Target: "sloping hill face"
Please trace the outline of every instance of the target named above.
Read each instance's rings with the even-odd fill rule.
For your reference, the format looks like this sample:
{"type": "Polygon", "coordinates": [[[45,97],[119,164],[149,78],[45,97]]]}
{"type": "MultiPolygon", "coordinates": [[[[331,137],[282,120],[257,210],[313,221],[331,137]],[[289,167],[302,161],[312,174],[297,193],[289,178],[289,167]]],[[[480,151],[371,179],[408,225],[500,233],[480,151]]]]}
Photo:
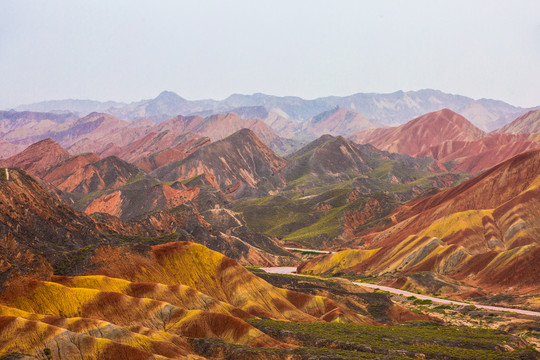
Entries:
{"type": "Polygon", "coordinates": [[[507,134],[486,134],[459,115],[445,109],[434,113],[427,114],[398,127],[369,130],[358,132],[349,137],[357,143],[369,143],[380,149],[407,154],[417,157],[433,157],[443,169],[457,173],[462,172],[478,173],[525,151],[536,149],[540,147],[539,136],[524,134],[511,135],[507,134]]]}
{"type": "Polygon", "coordinates": [[[8,169],[9,181],[6,177],[5,168],[0,168],[0,184],[2,192],[0,200],[0,239],[3,239],[1,255],[3,275],[0,279],[0,284],[15,274],[39,271],[49,275],[53,267],[60,273],[71,274],[79,272],[98,245],[104,244],[147,243],[151,244],[186,239],[198,242],[236,258],[245,265],[274,266],[291,261],[290,254],[279,247],[267,236],[251,232],[240,219],[235,229],[222,230],[228,234],[217,231],[199,215],[198,211],[191,205],[182,206],[198,194],[199,187],[175,189],[155,181],[142,180],[109,192],[86,205],[82,202],[75,204],[90,213],[97,211],[120,216],[126,219],[139,218],[128,223],[110,215],[99,213],[89,217],[77,212],[55,197],[24,172],[13,168],[8,169]]]}
{"type": "Polygon", "coordinates": [[[118,119],[111,115],[102,113],[92,113],[80,119],[73,114],[58,114],[23,112],[2,112],[0,116],[0,140],[22,144],[29,144],[49,138],[56,141],[73,154],[78,154],[88,152],[100,153],[112,145],[119,146],[124,146],[140,137],[145,135],[154,124],[142,121],[136,122],[129,122],[118,119]]]}
{"type": "Polygon", "coordinates": [[[444,109],[439,111],[426,114],[398,127],[377,129],[358,132],[350,136],[350,139],[357,143],[369,143],[382,150],[415,156],[422,151],[448,140],[467,141],[472,141],[481,139],[486,134],[476,127],[462,116],[447,109],[444,109]]]}
{"type": "Polygon", "coordinates": [[[185,116],[179,115],[162,122],[152,129],[155,132],[160,132],[168,130],[173,133],[180,134],[189,132],[193,132],[196,127],[203,122],[204,122],[204,118],[200,116],[185,116]]]}
{"type": "MultiPolygon", "coordinates": [[[[111,249],[96,253],[93,261],[97,267],[92,273],[106,275],[113,274],[117,277],[137,282],[156,282],[164,284],[184,284],[214,298],[232,305],[252,315],[284,320],[311,321],[321,318],[328,312],[340,308],[338,304],[326,298],[298,293],[274,287],[251,273],[235,261],[198,244],[183,242],[176,242],[153,247],[150,256],[143,257],[134,253],[111,249]]],[[[359,323],[373,323],[372,321],[343,309],[349,321],[359,323]]]]}
{"type": "Polygon", "coordinates": [[[308,134],[319,136],[326,134],[333,135],[341,135],[345,136],[358,131],[366,129],[379,128],[385,126],[381,123],[373,120],[369,120],[361,114],[342,107],[336,107],[336,108],[322,113],[314,117],[302,125],[302,131],[308,134]]]}
{"type": "Polygon", "coordinates": [[[124,247],[99,249],[92,259],[94,273],[114,273],[115,277],[88,275],[74,277],[54,276],[48,282],[25,278],[16,279],[0,294],[0,355],[16,352],[50,356],[54,359],[71,358],[71,354],[100,358],[129,359],[201,358],[189,338],[213,338],[232,344],[271,348],[290,348],[295,346],[280,342],[244,321],[257,316],[278,320],[291,320],[307,322],[332,320],[356,324],[377,324],[370,318],[356,314],[325,297],[309,295],[274,287],[251,273],[231,259],[193,243],[178,242],[153,247],[149,252],[124,247]],[[125,279],[139,279],[143,281],[130,281],[125,279]],[[109,357],[102,352],[110,353],[109,357]]]}
{"type": "Polygon", "coordinates": [[[168,130],[160,132],[152,132],[141,138],[123,147],[115,147],[104,151],[102,155],[114,155],[128,162],[133,163],[148,172],[173,161],[183,159],[199,148],[210,143],[210,139],[193,133],[187,133],[179,135],[168,130]]]}
{"type": "Polygon", "coordinates": [[[3,272],[1,280],[3,282],[14,276],[21,274],[29,274],[42,272],[42,276],[46,276],[52,272],[52,265],[61,261],[66,253],[75,252],[83,248],[103,243],[105,239],[97,229],[93,220],[74,211],[65,204],[55,198],[28,175],[21,170],[10,168],[7,172],[10,179],[6,178],[5,167],[0,172],[0,234],[2,250],[1,255],[3,272]]]}
{"type": "Polygon", "coordinates": [[[66,179],[73,175],[76,171],[90,164],[97,162],[102,159],[98,155],[91,153],[87,153],[71,157],[68,159],[58,164],[54,167],[48,170],[43,176],[43,180],[47,181],[59,188],[63,188],[66,187],[62,185],[66,179]]]}
{"type": "Polygon", "coordinates": [[[306,273],[330,272],[356,272],[369,275],[379,275],[392,273],[403,274],[425,271],[430,271],[464,281],[469,284],[479,286],[487,292],[538,293],[540,283],[538,261],[534,260],[540,250],[540,222],[540,175],[537,170],[540,165],[540,151],[536,150],[519,155],[458,186],[406,205],[392,215],[394,225],[383,231],[367,235],[360,235],[355,243],[365,249],[376,250],[376,255],[354,257],[343,265],[338,260],[340,255],[336,254],[311,261],[300,268],[306,273]]]}
{"type": "Polygon", "coordinates": [[[0,166],[21,168],[31,174],[39,177],[43,176],[48,170],[64,161],[72,157],[68,152],[52,139],[45,139],[30,146],[21,152],[5,160],[0,160],[0,166]]]}
{"type": "Polygon", "coordinates": [[[129,123],[108,114],[100,113],[92,113],[74,122],[70,128],[60,132],[56,132],[53,137],[57,141],[64,144],[72,144],[83,138],[90,140],[99,140],[122,128],[127,127],[129,123]]]}
{"type": "Polygon", "coordinates": [[[129,123],[113,118],[108,125],[113,128],[109,131],[106,128],[106,124],[100,127],[105,129],[98,129],[87,135],[82,135],[73,139],[65,144],[66,148],[74,155],[90,152],[94,152],[104,157],[114,155],[118,148],[122,148],[139,139],[149,133],[154,124],[147,120],[143,120],[136,122],[129,123]]]}
{"type": "Polygon", "coordinates": [[[155,211],[164,210],[171,210],[196,198],[199,193],[200,189],[196,187],[188,189],[175,189],[165,184],[158,183],[146,178],[142,180],[116,189],[94,199],[88,204],[84,202],[74,205],[88,214],[97,212],[101,212],[116,216],[125,221],[136,218],[155,211]]]}
{"type": "Polygon", "coordinates": [[[519,117],[510,123],[496,130],[495,132],[500,133],[514,134],[523,133],[540,133],[540,110],[536,110],[534,111],[530,111],[519,117]]]}
{"type": "Polygon", "coordinates": [[[446,141],[421,152],[416,156],[427,156],[432,157],[449,170],[456,173],[464,171],[475,174],[490,168],[498,164],[503,161],[523,152],[540,148],[540,135],[530,134],[500,134],[494,133],[476,141],[446,141]]]}
{"type": "Polygon", "coordinates": [[[210,137],[214,139],[222,139],[242,129],[247,128],[254,132],[261,141],[266,144],[270,144],[278,138],[277,134],[260,119],[251,119],[245,120],[233,112],[232,113],[224,114],[213,115],[205,119],[205,121],[199,125],[195,131],[202,134],[210,137]]]}
{"type": "Polygon", "coordinates": [[[88,213],[103,212],[120,217],[125,220],[158,210],[168,210],[192,200],[198,195],[200,188],[188,189],[184,187],[180,189],[174,189],[144,174],[138,167],[120,159],[115,156],[109,156],[103,159],[92,153],[72,156],[53,140],[47,139],[31,146],[23,152],[1,163],[10,166],[16,166],[26,170],[37,176],[48,189],[54,193],[58,192],[73,205],[74,209],[88,213]]]}
{"type": "MultiPolygon", "coordinates": [[[[25,288],[21,289],[21,285],[6,290],[3,295],[3,300],[10,307],[32,314],[46,314],[62,318],[67,322],[72,318],[81,317],[83,321],[93,319],[105,321],[120,329],[128,330],[133,327],[142,327],[155,331],[162,331],[164,335],[180,337],[184,340],[189,337],[201,338],[199,337],[217,338],[232,343],[255,346],[278,347],[284,347],[284,345],[252,327],[239,318],[225,313],[219,313],[196,309],[191,310],[165,302],[139,296],[122,295],[121,291],[104,291],[83,287],[69,287],[49,282],[23,281],[25,288]],[[58,294],[58,298],[54,299],[46,295],[58,294]]],[[[157,287],[161,286],[167,288],[159,284],[140,284],[139,286],[157,287]]],[[[211,302],[217,302],[213,298],[207,297],[211,302]]],[[[186,291],[197,293],[192,288],[186,291]]],[[[96,337],[105,337],[99,333],[96,337]]],[[[232,306],[227,306],[234,310],[232,306]]]]}
{"type": "Polygon", "coordinates": [[[263,106],[246,106],[244,107],[234,108],[229,111],[237,114],[244,119],[255,119],[255,118],[263,120],[266,124],[280,136],[286,138],[293,138],[300,129],[300,125],[289,119],[288,115],[279,109],[273,109],[269,110],[263,106]]]}
{"type": "MultiPolygon", "coordinates": [[[[137,218],[125,223],[114,217],[103,213],[94,213],[93,216],[101,221],[100,229],[106,233],[119,234],[114,237],[124,242],[139,242],[153,244],[179,240],[186,240],[195,242],[233,258],[243,265],[248,266],[269,266],[290,265],[294,260],[290,254],[277,245],[276,240],[262,234],[254,232],[247,228],[241,217],[214,214],[207,222],[191,204],[185,204],[167,211],[157,211],[142,217],[137,218]],[[231,226],[227,228],[220,227],[220,220],[231,226]]],[[[209,215],[204,211],[205,216],[209,215]]]]}
{"type": "Polygon", "coordinates": [[[45,180],[50,179],[53,184],[61,190],[74,194],[90,194],[98,191],[114,189],[122,186],[132,179],[140,175],[142,176],[142,171],[135,166],[128,163],[114,156],[110,156],[90,163],[96,158],[95,154],[86,156],[79,156],[69,160],[65,163],[60,164],[57,168],[52,169],[49,173],[44,176],[45,180]],[[82,167],[85,162],[90,162],[82,167]],[[71,173],[68,172],[71,168],[71,173]]]}
{"type": "Polygon", "coordinates": [[[434,188],[448,187],[461,181],[461,175],[451,174],[439,174],[441,170],[433,159],[429,158],[420,159],[401,154],[391,154],[377,149],[371,145],[358,145],[346,140],[342,136],[335,137],[324,135],[290,156],[287,164],[280,172],[288,183],[280,192],[263,198],[239,199],[232,204],[233,209],[243,213],[248,225],[253,229],[281,239],[294,247],[329,249],[339,249],[351,234],[350,229],[359,226],[373,227],[396,206],[434,188]]]}
{"type": "Polygon", "coordinates": [[[196,133],[207,137],[214,141],[223,139],[228,136],[244,128],[249,129],[255,133],[262,141],[274,151],[281,153],[287,153],[293,148],[297,148],[297,144],[295,140],[282,138],[275,133],[265,122],[257,118],[245,119],[235,113],[227,113],[223,114],[216,114],[203,118],[199,116],[177,116],[153,127],[153,131],[159,131],[169,130],[181,134],[188,132],[196,133]]]}
{"type": "Polygon", "coordinates": [[[282,172],[287,181],[292,181],[307,175],[315,174],[320,177],[327,177],[343,179],[350,179],[367,172],[371,169],[367,161],[367,151],[363,152],[360,146],[346,141],[342,136],[334,137],[328,135],[324,135],[309,144],[288,157],[289,162],[282,172]]]}
{"type": "MultiPolygon", "coordinates": [[[[128,240],[121,233],[104,236],[100,229],[111,228],[114,222],[98,223],[82,214],[74,212],[65,205],[52,197],[25,173],[15,169],[8,169],[9,178],[0,179],[1,193],[1,220],[3,283],[9,285],[11,290],[2,293],[3,301],[22,310],[66,317],[78,316],[98,318],[107,321],[113,319],[113,313],[123,318],[114,318],[116,323],[130,319],[128,307],[135,303],[131,300],[96,292],[91,294],[87,291],[72,293],[68,290],[51,284],[38,283],[21,286],[14,279],[19,275],[32,275],[35,270],[40,272],[42,281],[51,279],[53,264],[58,272],[83,273],[91,269],[95,272],[135,281],[154,282],[171,285],[182,284],[190,286],[214,298],[240,308],[244,312],[214,301],[215,305],[224,313],[249,316],[259,313],[278,319],[295,319],[312,321],[339,307],[333,301],[319,297],[306,297],[275,288],[253,275],[235,261],[198,244],[181,242],[153,248],[151,252],[134,238],[130,241],[134,246],[112,247],[128,240]],[[60,268],[55,265],[69,257],[88,257],[87,261],[66,263],[71,268],[60,268]],[[114,304],[113,308],[106,310],[106,303],[111,296],[114,304]],[[241,290],[250,283],[253,289],[241,290]],[[31,301],[21,300],[21,296],[31,298],[31,301]],[[48,292],[58,296],[47,296],[48,292]],[[95,305],[94,301],[105,301],[95,305]],[[17,251],[19,256],[11,256],[17,251]],[[273,302],[266,301],[275,298],[273,302]]],[[[97,290],[121,292],[128,296],[146,295],[159,301],[178,302],[184,292],[176,288],[161,287],[160,292],[152,286],[145,291],[143,285],[135,285],[101,278],[96,280],[80,279],[75,287],[92,288],[97,290]]],[[[215,310],[210,299],[200,301],[202,296],[185,289],[186,297],[199,304],[203,303],[215,310]]],[[[144,222],[128,224],[118,222],[117,226],[139,231],[145,226],[144,222]]],[[[343,309],[351,322],[372,322],[343,309]]],[[[153,225],[154,231],[159,232],[158,216],[147,221],[153,225]]],[[[146,301],[140,304],[147,310],[157,308],[146,301]]],[[[225,218],[215,213],[213,222],[217,223],[225,218]]],[[[75,281],[58,278],[64,285],[75,281]]],[[[142,311],[135,317],[141,317],[146,311],[142,311]]],[[[187,219],[186,214],[180,214],[180,218],[187,219]]],[[[160,309],[163,304],[154,304],[160,309]]],[[[231,227],[224,222],[222,226],[231,227]]],[[[170,218],[164,221],[170,224],[170,218]]]]}
{"type": "Polygon", "coordinates": [[[180,337],[165,350],[158,350],[168,345],[164,341],[152,339],[152,335],[160,334],[156,331],[145,336],[114,325],[90,319],[66,319],[51,316],[43,321],[25,319],[21,314],[33,319],[40,315],[28,314],[17,309],[13,309],[17,316],[1,316],[0,320],[2,324],[0,335],[4,341],[0,352],[8,359],[34,360],[41,359],[68,359],[97,358],[127,360],[166,359],[170,357],[178,359],[186,359],[191,350],[186,341],[182,342],[180,337]],[[70,320],[78,325],[88,325],[88,330],[80,330],[69,325],[70,320]],[[93,332],[92,328],[98,330],[101,334],[90,336],[85,333],[93,332]],[[48,324],[55,319],[66,324],[48,324]],[[158,355],[162,353],[169,356],[158,355]]]}
{"type": "Polygon", "coordinates": [[[13,144],[9,142],[4,141],[0,141],[0,159],[5,159],[17,154],[26,148],[23,145],[13,144]]]}
{"type": "Polygon", "coordinates": [[[163,181],[174,181],[188,179],[203,174],[211,174],[222,191],[235,197],[253,194],[264,194],[285,184],[279,172],[285,166],[286,161],[272,152],[253,132],[245,128],[224,139],[201,148],[193,153],[183,160],[166,165],[154,171],[152,175],[163,181]]]}
{"type": "Polygon", "coordinates": [[[246,120],[234,113],[226,113],[224,114],[218,114],[203,118],[199,116],[178,116],[168,120],[158,125],[153,129],[157,131],[170,130],[180,134],[191,132],[209,137],[213,140],[220,140],[241,129],[247,128],[253,131],[264,143],[269,144],[278,137],[261,119],[250,119],[246,120]]]}
{"type": "MultiPolygon", "coordinates": [[[[70,157],[56,166],[47,170],[42,177],[42,184],[53,194],[60,193],[77,210],[90,214],[104,213],[118,217],[124,221],[139,220],[128,226],[124,224],[105,228],[108,233],[122,233],[137,239],[147,237],[171,241],[175,239],[191,239],[228,254],[246,265],[274,266],[283,263],[290,263],[290,254],[280,248],[268,236],[256,233],[248,229],[242,219],[234,229],[223,229],[214,233],[213,225],[208,224],[199,214],[198,210],[203,211],[225,204],[228,200],[210,174],[204,174],[186,182],[187,186],[182,183],[165,184],[145,174],[136,167],[114,156],[101,159],[96,154],[84,154],[78,156],[70,157]]],[[[221,216],[212,216],[215,220],[221,216]]],[[[42,160],[37,157],[34,161],[42,160]]],[[[106,217],[105,222],[111,219],[106,217]]]]}
{"type": "Polygon", "coordinates": [[[379,150],[370,145],[359,145],[349,141],[340,136],[335,137],[328,135],[324,135],[287,157],[289,162],[282,172],[286,180],[290,182],[304,178],[317,178],[322,182],[334,182],[338,180],[350,180],[375,171],[378,167],[391,164],[384,169],[388,171],[389,180],[395,184],[410,182],[417,179],[414,174],[419,171],[432,172],[439,172],[443,170],[431,159],[417,159],[401,154],[393,154],[379,150]],[[400,171],[400,167],[405,168],[400,171]]]}
{"type": "Polygon", "coordinates": [[[0,111],[0,140],[11,142],[15,142],[19,144],[29,145],[40,140],[50,137],[49,133],[54,129],[60,130],[68,128],[78,117],[71,113],[65,114],[46,113],[23,111],[25,112],[7,111],[0,111]]]}

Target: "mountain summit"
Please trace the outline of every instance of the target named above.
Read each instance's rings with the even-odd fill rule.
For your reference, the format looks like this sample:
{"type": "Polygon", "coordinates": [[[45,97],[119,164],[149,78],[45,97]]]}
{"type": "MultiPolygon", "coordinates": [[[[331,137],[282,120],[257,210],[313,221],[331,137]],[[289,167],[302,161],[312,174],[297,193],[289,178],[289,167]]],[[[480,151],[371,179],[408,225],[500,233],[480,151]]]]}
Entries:
{"type": "Polygon", "coordinates": [[[33,175],[42,176],[48,170],[66,160],[72,157],[71,155],[55,141],[49,138],[43,140],[31,145],[21,152],[7,159],[0,161],[0,166],[21,168],[22,169],[33,175]]]}

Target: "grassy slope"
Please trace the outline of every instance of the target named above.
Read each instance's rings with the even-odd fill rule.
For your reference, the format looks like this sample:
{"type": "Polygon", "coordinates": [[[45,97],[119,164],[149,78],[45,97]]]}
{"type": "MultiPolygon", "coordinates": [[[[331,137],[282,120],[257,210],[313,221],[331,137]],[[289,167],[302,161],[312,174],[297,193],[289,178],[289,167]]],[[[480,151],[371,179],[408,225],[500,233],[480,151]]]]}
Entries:
{"type": "MultiPolygon", "coordinates": [[[[406,193],[414,187],[422,189],[431,189],[433,174],[426,171],[410,169],[397,162],[388,160],[377,160],[369,164],[373,166],[373,171],[362,177],[362,183],[369,188],[370,194],[365,192],[354,201],[349,202],[349,196],[358,185],[357,179],[338,181],[306,173],[288,183],[288,187],[279,194],[262,198],[251,198],[239,200],[232,205],[233,210],[243,213],[247,223],[250,228],[287,241],[297,242],[310,247],[316,248],[320,247],[325,238],[335,238],[343,232],[344,218],[345,212],[362,210],[369,198],[375,198],[381,202],[387,193],[405,197],[411,197],[406,193]],[[389,174],[415,179],[407,183],[397,184],[391,183],[389,174]],[[331,209],[326,211],[314,209],[321,203],[330,205],[331,209]]],[[[401,201],[388,198],[383,201],[384,212],[379,215],[384,216],[401,201]]],[[[466,177],[462,176],[458,182],[466,177]]]]}
{"type": "MultiPolygon", "coordinates": [[[[435,325],[430,323],[409,323],[398,326],[386,327],[373,327],[334,323],[299,323],[250,318],[249,323],[259,329],[277,338],[295,339],[301,346],[296,349],[267,349],[255,351],[244,347],[235,347],[236,351],[252,351],[253,359],[274,356],[280,358],[295,354],[307,358],[316,358],[316,356],[326,356],[332,359],[404,359],[426,358],[449,359],[534,359],[538,354],[532,348],[523,346],[518,339],[504,332],[464,327],[435,325]],[[505,345],[509,345],[512,350],[502,350],[505,345]]],[[[214,342],[216,348],[221,344],[214,342]]]]}

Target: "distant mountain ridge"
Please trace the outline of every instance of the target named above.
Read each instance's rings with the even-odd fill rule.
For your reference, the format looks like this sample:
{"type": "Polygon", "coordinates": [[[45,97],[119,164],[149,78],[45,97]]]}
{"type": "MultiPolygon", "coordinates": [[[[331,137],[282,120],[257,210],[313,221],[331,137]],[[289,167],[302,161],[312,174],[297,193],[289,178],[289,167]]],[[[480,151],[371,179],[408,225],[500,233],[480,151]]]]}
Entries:
{"type": "Polygon", "coordinates": [[[187,100],[170,91],[164,91],[155,98],[131,103],[98,102],[86,100],[58,100],[18,106],[15,110],[22,110],[88,113],[93,111],[106,112],[120,118],[132,120],[146,117],[158,122],[165,120],[173,116],[199,114],[208,115],[232,111],[244,107],[263,106],[269,111],[277,111],[283,113],[296,122],[304,122],[321,113],[339,106],[347,108],[364,115],[367,119],[389,125],[398,125],[423,114],[444,108],[448,108],[471,120],[475,125],[488,132],[502,126],[531,109],[517,107],[498,100],[484,99],[476,100],[465,96],[449,94],[438,90],[424,89],[416,91],[400,91],[385,94],[369,93],[359,93],[343,97],[331,96],[308,100],[292,96],[275,96],[258,93],[251,95],[234,94],[223,100],[187,100]]]}
{"type": "MultiPolygon", "coordinates": [[[[122,120],[110,114],[93,112],[81,118],[72,113],[62,114],[31,112],[0,111],[0,158],[6,158],[13,155],[24,148],[24,145],[29,145],[47,138],[51,138],[71,153],[76,154],[92,152],[102,156],[117,155],[122,158],[129,158],[129,154],[121,155],[131,143],[135,146],[136,142],[153,133],[154,140],[159,141],[169,131],[168,139],[173,139],[189,133],[195,133],[211,140],[220,140],[243,128],[248,128],[252,130],[269,146],[275,151],[282,155],[301,146],[297,141],[281,137],[267,124],[262,120],[255,118],[245,119],[233,112],[210,115],[206,117],[177,115],[157,124],[148,119],[133,121],[122,120]]],[[[167,149],[163,143],[160,147],[153,143],[149,147],[146,155],[167,149]],[[156,145],[152,152],[152,145],[156,145]]],[[[162,158],[170,158],[169,154],[162,154],[162,158]]],[[[177,158],[182,154],[172,154],[172,158],[177,158]]],[[[173,140],[168,143],[172,146],[173,140]]]]}

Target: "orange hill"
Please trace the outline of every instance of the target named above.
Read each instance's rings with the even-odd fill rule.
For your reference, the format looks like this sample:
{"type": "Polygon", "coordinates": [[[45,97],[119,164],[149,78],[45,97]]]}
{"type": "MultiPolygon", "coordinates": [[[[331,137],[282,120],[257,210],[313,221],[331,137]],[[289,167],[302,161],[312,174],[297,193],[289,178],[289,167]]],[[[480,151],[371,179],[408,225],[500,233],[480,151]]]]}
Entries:
{"type": "Polygon", "coordinates": [[[14,351],[47,355],[43,351],[48,347],[55,358],[70,358],[70,353],[83,354],[90,357],[97,352],[109,352],[116,359],[151,359],[178,358],[203,359],[196,356],[189,338],[213,338],[229,343],[255,347],[290,348],[294,346],[279,341],[248,324],[243,319],[259,317],[281,320],[308,321],[336,321],[360,324],[377,324],[371,318],[356,314],[325,297],[309,295],[275,287],[252,274],[233,260],[197,244],[182,242],[153,246],[148,252],[127,248],[101,248],[92,258],[94,273],[111,273],[116,277],[89,275],[73,277],[54,276],[48,281],[33,280],[23,277],[11,282],[0,297],[0,355],[14,351]]]}

